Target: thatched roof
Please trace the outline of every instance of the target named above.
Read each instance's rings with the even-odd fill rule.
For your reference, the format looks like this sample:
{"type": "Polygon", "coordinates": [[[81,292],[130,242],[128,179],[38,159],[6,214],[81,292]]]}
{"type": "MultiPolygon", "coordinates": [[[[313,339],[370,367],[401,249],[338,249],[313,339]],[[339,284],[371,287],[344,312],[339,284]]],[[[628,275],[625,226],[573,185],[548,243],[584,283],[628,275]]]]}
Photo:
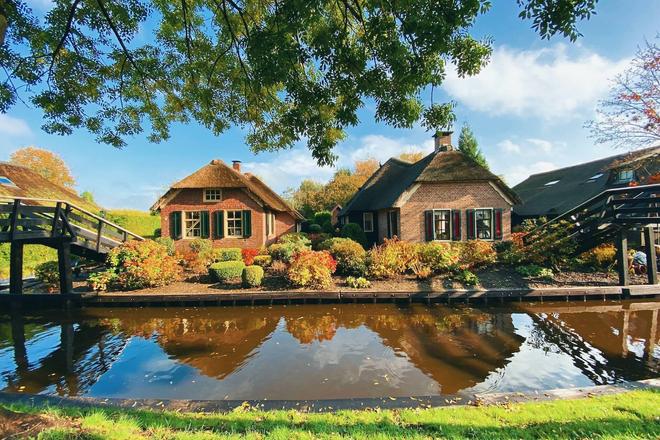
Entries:
{"type": "Polygon", "coordinates": [[[652,147],[634,152],[629,152],[547,172],[532,175],[524,181],[515,186],[514,190],[520,195],[522,202],[514,206],[514,212],[521,216],[558,216],[611,187],[617,186],[612,181],[611,170],[629,166],[635,168],[635,164],[642,161],[660,157],[660,147],[652,147]]]}
{"type": "Polygon", "coordinates": [[[491,182],[495,185],[514,202],[519,202],[517,195],[498,177],[459,151],[441,151],[432,153],[415,163],[411,163],[394,158],[390,159],[377,170],[340,212],[342,216],[351,211],[370,211],[389,208],[393,206],[402,193],[415,183],[491,182]]]}
{"type": "MultiPolygon", "coordinates": [[[[5,162],[0,162],[0,176],[9,179],[12,183],[0,183],[0,197],[9,198],[14,198],[18,197],[67,201],[80,207],[92,211],[97,211],[98,207],[93,204],[88,203],[72,190],[59,185],[48,180],[34,171],[26,167],[5,162]]],[[[38,200],[25,203],[34,204],[39,204],[38,200]]]]}
{"type": "Polygon", "coordinates": [[[291,213],[295,218],[302,219],[302,215],[292,208],[277,194],[257,177],[249,173],[243,174],[227,165],[222,161],[216,159],[188,176],[172,185],[170,189],[150,208],[155,211],[159,210],[162,206],[166,205],[173,194],[179,190],[186,189],[221,188],[234,188],[243,189],[256,198],[272,210],[291,213]]]}

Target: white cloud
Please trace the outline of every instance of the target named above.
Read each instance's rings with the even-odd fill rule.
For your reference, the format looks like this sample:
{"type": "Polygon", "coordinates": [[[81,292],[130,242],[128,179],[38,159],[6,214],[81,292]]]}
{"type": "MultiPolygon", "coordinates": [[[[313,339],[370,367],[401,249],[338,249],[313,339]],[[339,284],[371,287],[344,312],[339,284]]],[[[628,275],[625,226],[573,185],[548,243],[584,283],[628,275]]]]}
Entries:
{"type": "Polygon", "coordinates": [[[550,171],[559,168],[556,164],[546,161],[538,161],[528,165],[516,165],[504,170],[501,174],[504,174],[507,185],[513,186],[521,182],[531,175],[534,174],[550,171]]]}
{"type": "Polygon", "coordinates": [[[29,126],[24,120],[17,118],[12,117],[5,114],[0,114],[0,134],[16,137],[29,136],[33,134],[29,126]]]}
{"type": "Polygon", "coordinates": [[[520,154],[521,152],[521,146],[518,144],[508,139],[505,140],[497,144],[500,149],[507,153],[511,153],[520,154]]]}
{"type": "Polygon", "coordinates": [[[547,120],[561,119],[575,116],[586,109],[591,110],[600,98],[606,94],[610,86],[610,80],[627,65],[628,60],[611,60],[591,51],[581,50],[579,54],[569,54],[566,45],[558,44],[550,48],[524,51],[501,47],[494,50],[490,63],[476,76],[463,78],[459,78],[454,69],[449,71],[444,86],[449,95],[458,100],[471,109],[494,115],[534,116],[547,120]]]}
{"type": "Polygon", "coordinates": [[[528,142],[536,147],[541,151],[547,154],[551,152],[553,148],[553,144],[550,142],[546,140],[533,138],[530,138],[526,140],[528,142]]]}
{"type": "Polygon", "coordinates": [[[405,152],[411,152],[422,151],[429,154],[433,149],[434,142],[430,138],[422,143],[412,143],[403,138],[395,139],[380,135],[368,135],[360,138],[358,149],[353,149],[345,143],[340,148],[340,162],[345,166],[350,166],[357,160],[363,160],[369,158],[374,158],[378,160],[382,163],[393,157],[405,152]]]}

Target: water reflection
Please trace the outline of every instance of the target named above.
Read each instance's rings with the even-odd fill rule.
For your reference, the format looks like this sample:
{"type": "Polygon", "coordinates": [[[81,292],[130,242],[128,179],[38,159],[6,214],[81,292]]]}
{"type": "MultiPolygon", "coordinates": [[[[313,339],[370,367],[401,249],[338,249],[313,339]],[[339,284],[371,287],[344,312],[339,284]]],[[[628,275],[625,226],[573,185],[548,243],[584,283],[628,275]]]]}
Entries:
{"type": "Polygon", "coordinates": [[[64,314],[58,311],[22,316],[5,316],[0,319],[0,387],[7,391],[73,395],[168,398],[299,399],[422,395],[458,392],[464,390],[520,390],[610,383],[658,376],[659,367],[658,326],[659,302],[629,303],[515,305],[508,308],[482,308],[410,305],[341,305],[238,308],[196,308],[92,309],[64,314]]]}

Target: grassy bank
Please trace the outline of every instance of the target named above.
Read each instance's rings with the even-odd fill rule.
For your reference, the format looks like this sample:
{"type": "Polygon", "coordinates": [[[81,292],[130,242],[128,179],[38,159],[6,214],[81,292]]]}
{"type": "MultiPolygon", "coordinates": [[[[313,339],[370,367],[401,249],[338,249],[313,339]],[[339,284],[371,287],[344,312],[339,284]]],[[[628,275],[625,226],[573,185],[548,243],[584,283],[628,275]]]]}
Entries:
{"type": "Polygon", "coordinates": [[[262,412],[241,409],[227,414],[191,414],[122,410],[107,408],[81,409],[63,408],[37,409],[22,407],[5,407],[4,418],[24,418],[42,424],[30,431],[30,435],[45,439],[78,438],[111,439],[173,438],[192,439],[239,438],[271,438],[278,439],[301,438],[481,438],[486,439],[509,438],[527,439],[544,438],[658,438],[660,434],[660,391],[635,391],[627,393],[588,399],[480,407],[458,407],[412,410],[343,411],[324,414],[306,414],[293,411],[262,412]],[[18,417],[6,410],[22,412],[18,417]]]}
{"type": "Polygon", "coordinates": [[[106,210],[106,218],[124,228],[134,233],[147,238],[155,238],[156,229],[161,228],[159,215],[152,215],[149,211],[129,210],[106,210]]]}

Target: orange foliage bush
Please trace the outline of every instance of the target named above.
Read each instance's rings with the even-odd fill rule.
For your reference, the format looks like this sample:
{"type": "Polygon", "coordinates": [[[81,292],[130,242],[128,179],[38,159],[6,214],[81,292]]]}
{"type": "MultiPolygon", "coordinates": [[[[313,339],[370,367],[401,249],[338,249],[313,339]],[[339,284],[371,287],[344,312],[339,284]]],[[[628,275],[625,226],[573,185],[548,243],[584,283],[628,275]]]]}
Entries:
{"type": "Polygon", "coordinates": [[[324,289],[332,286],[332,275],[336,269],[336,262],[332,256],[326,251],[304,251],[295,255],[288,270],[288,279],[295,285],[301,287],[309,287],[317,289],[324,289]]]}
{"type": "Polygon", "coordinates": [[[254,257],[260,254],[260,250],[258,249],[252,249],[248,248],[246,249],[242,249],[241,251],[242,259],[246,266],[249,266],[254,264],[254,257]]]}

